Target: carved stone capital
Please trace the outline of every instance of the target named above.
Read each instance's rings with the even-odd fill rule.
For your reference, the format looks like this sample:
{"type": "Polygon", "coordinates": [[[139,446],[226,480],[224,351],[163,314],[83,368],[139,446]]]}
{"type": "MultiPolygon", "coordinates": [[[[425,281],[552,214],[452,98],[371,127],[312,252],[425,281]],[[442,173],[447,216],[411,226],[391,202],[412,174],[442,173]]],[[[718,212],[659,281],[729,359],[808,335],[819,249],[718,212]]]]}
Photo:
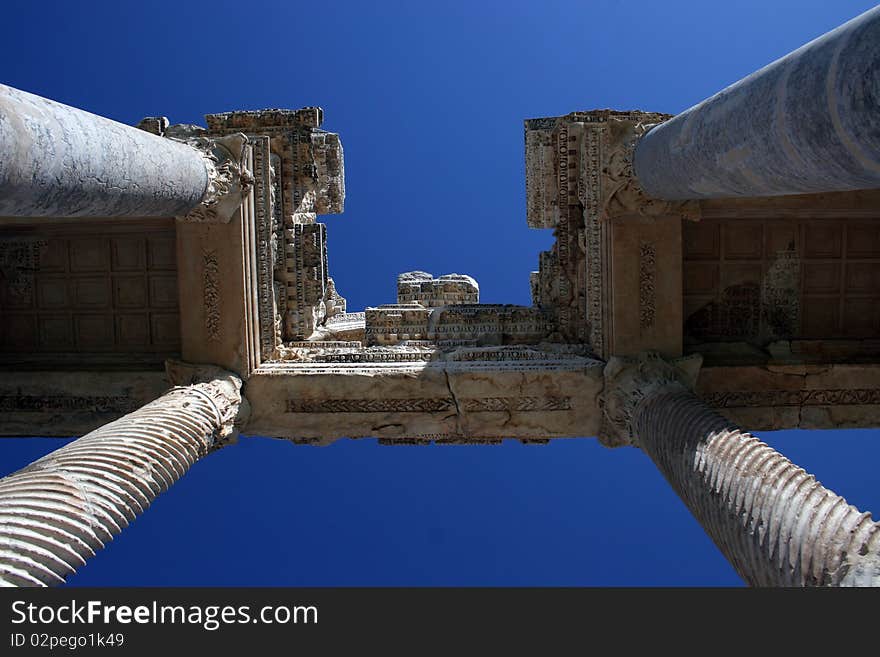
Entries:
{"type": "Polygon", "coordinates": [[[182,141],[201,151],[205,161],[208,174],[208,185],[201,204],[179,219],[185,221],[219,223],[228,223],[253,185],[253,176],[244,165],[245,147],[249,141],[244,134],[238,133],[216,138],[210,138],[199,135],[191,136],[182,141]]]}
{"type": "Polygon", "coordinates": [[[250,407],[242,392],[242,379],[237,375],[214,365],[196,364],[170,359],[165,361],[166,375],[170,383],[176,387],[191,387],[200,394],[208,396],[217,410],[221,427],[218,431],[214,443],[217,448],[236,441],[237,435],[237,427],[243,426],[250,414],[250,407]]]}
{"type": "Polygon", "coordinates": [[[690,220],[698,220],[700,211],[697,201],[666,201],[653,198],[645,193],[633,171],[633,161],[636,143],[655,125],[672,117],[668,115],[642,112],[633,112],[626,118],[616,118],[606,122],[606,135],[601,172],[602,208],[601,214],[606,218],[628,215],[635,215],[650,217],[677,215],[690,220]]]}
{"type": "Polygon", "coordinates": [[[702,363],[702,358],[699,354],[669,361],[652,352],[644,352],[633,358],[611,357],[604,369],[604,389],[599,399],[603,417],[599,440],[605,447],[617,447],[627,445],[638,445],[638,439],[632,430],[639,405],[644,399],[665,389],[674,388],[693,389],[702,363]]]}

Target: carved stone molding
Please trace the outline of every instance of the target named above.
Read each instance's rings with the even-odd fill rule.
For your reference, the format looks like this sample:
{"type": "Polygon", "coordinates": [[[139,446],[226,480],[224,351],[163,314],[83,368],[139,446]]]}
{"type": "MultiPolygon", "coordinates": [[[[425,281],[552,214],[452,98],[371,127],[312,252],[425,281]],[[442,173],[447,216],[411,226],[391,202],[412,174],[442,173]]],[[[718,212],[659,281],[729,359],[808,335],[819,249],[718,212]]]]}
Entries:
{"type": "Polygon", "coordinates": [[[873,388],[855,388],[853,389],[812,389],[790,390],[752,390],[718,391],[701,394],[701,398],[712,408],[740,408],[822,406],[880,405],[880,390],[873,388]]]}
{"type": "Polygon", "coordinates": [[[217,432],[214,445],[215,449],[233,442],[237,437],[237,427],[245,425],[250,414],[250,407],[243,394],[241,379],[235,374],[213,365],[187,363],[183,361],[168,359],[165,363],[166,376],[171,384],[176,387],[191,387],[209,398],[217,412],[220,427],[217,432]]]}
{"type": "Polygon", "coordinates": [[[684,387],[693,390],[702,362],[702,356],[696,355],[669,361],[654,353],[646,352],[635,358],[611,357],[604,369],[604,389],[599,398],[599,403],[602,413],[602,428],[597,438],[605,447],[617,447],[627,445],[638,445],[638,439],[633,430],[635,418],[641,401],[665,389],[684,387]]]}
{"type": "Polygon", "coordinates": [[[285,413],[442,413],[468,412],[472,413],[489,412],[532,412],[565,411],[572,410],[572,401],[570,397],[546,397],[525,396],[515,397],[457,398],[452,397],[434,398],[374,399],[287,399],[285,407],[285,413]]]}
{"type": "MultiPolygon", "coordinates": [[[[637,111],[594,110],[557,117],[527,120],[525,126],[527,213],[529,227],[555,229],[556,243],[552,250],[541,254],[539,272],[533,277],[532,286],[538,305],[554,315],[561,337],[567,341],[588,342],[599,356],[607,357],[614,352],[610,330],[612,309],[610,284],[614,229],[616,224],[651,223],[677,216],[691,220],[699,217],[698,203],[660,201],[645,194],[633,172],[633,156],[637,142],[654,125],[672,117],[665,114],[637,111]]],[[[651,309],[651,279],[650,254],[643,250],[640,255],[642,260],[639,320],[643,329],[656,326],[651,309]]]]}
{"type": "Polygon", "coordinates": [[[248,140],[246,136],[240,133],[217,138],[209,138],[197,134],[181,140],[202,152],[208,174],[208,184],[201,204],[179,219],[184,221],[216,223],[228,223],[253,185],[253,175],[244,165],[244,151],[248,140]]]}
{"type": "Polygon", "coordinates": [[[604,151],[601,165],[602,213],[604,218],[636,214],[645,217],[652,217],[676,214],[690,220],[699,219],[699,204],[694,201],[664,201],[650,197],[643,190],[633,172],[633,158],[637,141],[656,124],[671,119],[672,115],[643,112],[630,112],[624,117],[609,117],[604,129],[604,151]]]}
{"type": "Polygon", "coordinates": [[[656,248],[654,244],[649,242],[642,242],[639,246],[639,312],[640,328],[644,330],[654,327],[656,313],[656,281],[657,275],[656,248]]]}
{"type": "Polygon", "coordinates": [[[205,250],[202,255],[203,267],[203,301],[206,332],[209,340],[219,340],[221,331],[221,290],[219,260],[216,250],[205,250]]]}

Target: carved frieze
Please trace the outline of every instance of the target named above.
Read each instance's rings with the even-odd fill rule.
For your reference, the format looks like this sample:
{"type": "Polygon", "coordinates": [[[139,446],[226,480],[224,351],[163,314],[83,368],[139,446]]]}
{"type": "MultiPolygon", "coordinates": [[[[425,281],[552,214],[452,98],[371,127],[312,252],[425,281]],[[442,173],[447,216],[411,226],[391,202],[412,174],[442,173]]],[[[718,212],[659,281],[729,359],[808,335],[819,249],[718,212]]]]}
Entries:
{"type": "Polygon", "coordinates": [[[342,148],[338,135],[318,129],[324,117],[321,108],[310,107],[297,110],[279,110],[241,111],[207,115],[208,134],[217,140],[243,132],[251,142],[260,144],[255,150],[255,178],[260,188],[256,198],[257,229],[260,254],[260,281],[261,349],[264,359],[273,359],[284,342],[311,339],[329,317],[345,312],[345,300],[337,291],[328,274],[326,252],[326,226],[316,221],[318,214],[341,213],[344,206],[344,169],[342,148]],[[270,285],[265,275],[270,261],[274,279],[270,285]],[[268,318],[270,308],[274,319],[270,330],[268,318]]]}
{"type": "Polygon", "coordinates": [[[36,412],[47,413],[79,411],[127,413],[137,409],[143,403],[126,395],[42,395],[16,394],[14,395],[0,395],[0,412],[6,413],[25,412],[36,412]]]}
{"type": "MultiPolygon", "coordinates": [[[[652,125],[668,119],[669,115],[637,111],[596,110],[572,113],[561,117],[526,120],[525,125],[527,219],[529,227],[554,228],[556,243],[551,251],[541,254],[539,270],[531,282],[536,304],[555,316],[561,337],[567,341],[588,342],[598,354],[609,357],[611,222],[617,219],[643,221],[670,215],[693,219],[698,211],[696,204],[660,201],[645,195],[633,173],[632,164],[635,143],[652,125]]],[[[649,253],[641,253],[645,266],[640,272],[642,287],[639,318],[643,329],[652,326],[649,253]]]]}
{"type": "Polygon", "coordinates": [[[766,390],[719,391],[701,394],[702,399],[709,405],[715,408],[750,408],[804,406],[834,406],[875,405],[880,404],[880,389],[863,389],[766,390]]]}
{"type": "Polygon", "coordinates": [[[571,409],[571,397],[539,397],[523,396],[525,397],[448,398],[360,399],[290,399],[286,401],[285,412],[290,413],[442,413],[449,412],[454,413],[463,411],[476,413],[485,412],[532,412],[567,411],[571,409]]]}

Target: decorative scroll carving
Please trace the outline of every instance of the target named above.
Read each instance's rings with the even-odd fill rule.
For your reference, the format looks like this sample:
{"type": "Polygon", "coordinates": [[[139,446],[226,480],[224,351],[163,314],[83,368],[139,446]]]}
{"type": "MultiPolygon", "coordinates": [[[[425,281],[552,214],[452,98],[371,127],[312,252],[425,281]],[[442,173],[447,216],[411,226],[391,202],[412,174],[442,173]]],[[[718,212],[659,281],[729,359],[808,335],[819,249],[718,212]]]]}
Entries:
{"type": "Polygon", "coordinates": [[[287,399],[285,412],[290,413],[402,413],[419,412],[423,413],[442,412],[455,412],[455,401],[451,398],[413,398],[409,399],[287,399]]]}
{"type": "Polygon", "coordinates": [[[515,411],[519,412],[542,411],[566,411],[572,408],[570,397],[535,397],[526,396],[522,397],[498,397],[474,399],[460,399],[459,403],[462,410],[472,412],[515,411]]]}
{"type": "Polygon", "coordinates": [[[492,437],[469,437],[451,434],[421,434],[421,435],[402,438],[385,439],[380,437],[377,441],[379,445],[386,446],[409,445],[427,446],[431,444],[444,445],[502,445],[502,438],[492,437]]]}
{"type": "Polygon", "coordinates": [[[655,293],[657,269],[656,260],[656,248],[653,243],[642,242],[640,246],[639,279],[639,307],[640,327],[644,330],[652,328],[655,322],[656,308],[656,300],[655,293]]]}
{"type": "Polygon", "coordinates": [[[248,141],[244,134],[235,134],[215,139],[202,136],[194,136],[181,140],[202,152],[208,175],[208,185],[201,204],[179,219],[195,222],[203,222],[226,223],[230,221],[234,213],[240,206],[242,199],[246,197],[253,183],[253,176],[243,164],[244,148],[248,141]]]}
{"type": "Polygon", "coordinates": [[[693,388],[702,360],[702,356],[692,356],[668,362],[656,353],[642,353],[635,359],[612,357],[604,369],[605,387],[599,399],[599,404],[603,414],[602,425],[598,438],[603,445],[610,447],[639,444],[633,430],[633,425],[638,407],[642,400],[668,387],[682,387],[693,388]]]}
{"type": "Polygon", "coordinates": [[[58,395],[0,395],[0,412],[57,412],[80,411],[127,413],[139,408],[139,403],[126,395],[81,396],[58,395]]]}
{"type": "Polygon", "coordinates": [[[671,115],[655,113],[632,112],[623,117],[616,117],[608,121],[604,133],[606,144],[606,151],[602,171],[603,215],[608,218],[628,214],[635,214],[648,217],[676,214],[686,219],[696,219],[700,213],[697,201],[675,202],[658,200],[648,196],[642,189],[633,172],[633,160],[635,147],[639,139],[654,125],[672,118],[671,115]]]}
{"type": "Polygon", "coordinates": [[[376,399],[287,399],[285,412],[290,413],[433,413],[444,412],[455,413],[460,411],[471,412],[531,412],[566,411],[571,409],[571,397],[530,397],[521,397],[466,398],[462,399],[444,398],[376,399]]]}
{"type": "Polygon", "coordinates": [[[823,390],[771,390],[749,391],[730,391],[703,393],[701,397],[707,404],[715,408],[742,408],[802,406],[880,405],[880,389],[825,389],[823,390]]]}
{"type": "Polygon", "coordinates": [[[210,340],[218,340],[220,336],[221,316],[221,288],[218,256],[216,250],[205,250],[203,254],[203,302],[206,334],[210,340]]]}
{"type": "Polygon", "coordinates": [[[35,273],[39,268],[40,260],[47,246],[47,241],[42,239],[16,238],[7,240],[0,240],[0,273],[5,279],[8,293],[14,297],[22,299],[30,296],[32,291],[35,273]]]}

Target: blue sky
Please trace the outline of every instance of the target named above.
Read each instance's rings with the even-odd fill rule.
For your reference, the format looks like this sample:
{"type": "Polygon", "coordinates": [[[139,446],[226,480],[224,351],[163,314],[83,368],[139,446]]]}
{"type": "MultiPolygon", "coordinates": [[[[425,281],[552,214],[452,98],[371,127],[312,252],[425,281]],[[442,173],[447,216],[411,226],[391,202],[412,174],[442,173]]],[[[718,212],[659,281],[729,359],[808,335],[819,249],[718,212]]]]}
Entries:
{"type": "MultiPolygon", "coordinates": [[[[859,1],[608,2],[232,2],[225,0],[155,5],[130,2],[21,2],[4,2],[5,39],[0,42],[1,82],[131,124],[148,115],[166,115],[174,122],[202,123],[205,112],[318,105],[325,109],[325,128],[340,133],[346,153],[346,214],[327,217],[331,275],[352,310],[394,300],[396,273],[414,269],[472,274],[481,284],[481,301],[529,304],[528,272],[537,268],[537,253],[552,244],[552,232],[529,230],[525,222],[522,119],[604,107],[676,113],[874,5],[859,1]]],[[[373,440],[341,441],[327,448],[298,447],[279,440],[245,439],[203,461],[69,582],[75,585],[740,585],[740,581],[645,456],[635,449],[606,450],[590,439],[557,441],[548,446],[452,447],[379,447],[373,440]]],[[[762,433],[762,437],[863,510],[880,508],[875,466],[880,458],[880,432],[848,431],[762,433]]],[[[63,441],[0,439],[0,473],[12,472],[63,441]]]]}

